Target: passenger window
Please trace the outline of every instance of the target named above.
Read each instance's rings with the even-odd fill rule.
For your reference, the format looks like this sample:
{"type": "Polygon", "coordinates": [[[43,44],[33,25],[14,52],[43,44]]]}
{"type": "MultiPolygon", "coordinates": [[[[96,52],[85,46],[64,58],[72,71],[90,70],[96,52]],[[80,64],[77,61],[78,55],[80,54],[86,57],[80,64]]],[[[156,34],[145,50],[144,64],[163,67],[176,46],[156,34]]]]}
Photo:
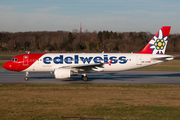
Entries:
{"type": "Polygon", "coordinates": [[[17,62],[17,58],[15,58],[14,61],[17,62]]]}

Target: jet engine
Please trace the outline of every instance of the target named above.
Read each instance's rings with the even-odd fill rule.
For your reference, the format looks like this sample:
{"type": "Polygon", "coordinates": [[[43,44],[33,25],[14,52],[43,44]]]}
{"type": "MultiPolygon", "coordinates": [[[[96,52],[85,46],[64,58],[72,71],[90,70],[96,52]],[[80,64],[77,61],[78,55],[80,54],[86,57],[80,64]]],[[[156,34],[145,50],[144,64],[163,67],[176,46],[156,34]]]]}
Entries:
{"type": "Polygon", "coordinates": [[[61,79],[68,78],[75,75],[78,75],[78,72],[74,72],[73,70],[69,69],[59,68],[61,69],[56,69],[54,70],[54,74],[56,79],[61,79]]]}

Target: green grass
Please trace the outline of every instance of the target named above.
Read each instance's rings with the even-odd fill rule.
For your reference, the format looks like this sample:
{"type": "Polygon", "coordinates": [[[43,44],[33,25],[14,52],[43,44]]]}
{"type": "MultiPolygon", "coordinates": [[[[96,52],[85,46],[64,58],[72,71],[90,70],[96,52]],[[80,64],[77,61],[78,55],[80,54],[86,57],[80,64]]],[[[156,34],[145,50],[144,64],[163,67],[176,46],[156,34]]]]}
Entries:
{"type": "Polygon", "coordinates": [[[0,60],[0,68],[2,68],[4,63],[8,61],[9,60],[0,60]]]}
{"type": "Polygon", "coordinates": [[[180,54],[174,54],[171,56],[180,57],[180,54]]]}
{"type": "Polygon", "coordinates": [[[101,85],[76,84],[74,85],[21,85],[16,85],[0,85],[0,105],[1,103],[0,112],[0,119],[25,120],[23,119],[32,120],[38,120],[45,119],[52,120],[56,119],[60,120],[65,118],[61,118],[62,116],[71,117],[75,117],[98,118],[96,117],[104,118],[108,120],[130,119],[145,120],[149,120],[156,119],[160,120],[164,119],[168,120],[175,119],[175,120],[180,118],[180,85],[101,85]]]}
{"type": "Polygon", "coordinates": [[[0,56],[6,57],[9,56],[10,57],[18,55],[19,54],[0,54],[0,56]]]}

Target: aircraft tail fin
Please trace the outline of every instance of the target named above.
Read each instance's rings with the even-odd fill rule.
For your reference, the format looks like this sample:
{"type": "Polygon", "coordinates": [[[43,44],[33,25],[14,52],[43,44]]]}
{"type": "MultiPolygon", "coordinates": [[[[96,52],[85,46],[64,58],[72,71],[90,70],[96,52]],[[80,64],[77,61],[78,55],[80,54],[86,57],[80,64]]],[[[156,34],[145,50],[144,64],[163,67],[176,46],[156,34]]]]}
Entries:
{"type": "Polygon", "coordinates": [[[168,40],[171,27],[172,26],[163,26],[163,28],[162,26],[160,30],[159,28],[159,30],[155,35],[143,49],[139,52],[137,53],[142,54],[165,54],[165,52],[168,40]]]}

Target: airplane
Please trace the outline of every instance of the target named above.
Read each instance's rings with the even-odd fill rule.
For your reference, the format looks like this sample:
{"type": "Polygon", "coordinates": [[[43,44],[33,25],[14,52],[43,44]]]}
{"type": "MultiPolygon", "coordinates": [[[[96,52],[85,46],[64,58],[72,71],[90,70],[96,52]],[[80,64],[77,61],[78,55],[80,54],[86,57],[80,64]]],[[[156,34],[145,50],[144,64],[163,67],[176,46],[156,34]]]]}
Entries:
{"type": "Polygon", "coordinates": [[[159,30],[149,42],[140,52],[134,53],[103,53],[105,52],[99,53],[35,53],[31,53],[23,54],[15,56],[9,61],[3,64],[3,67],[8,70],[13,71],[22,72],[26,72],[25,78],[24,78],[27,82],[29,78],[29,72],[50,72],[54,73],[55,78],[58,79],[65,79],[75,75],[82,74],[81,78],[84,82],[85,81],[89,80],[86,74],[90,72],[102,72],[104,71],[113,72],[131,70],[157,64],[174,59],[174,57],[170,55],[165,55],[165,51],[167,44],[171,27],[172,26],[164,26],[159,29],[159,30]]]}

